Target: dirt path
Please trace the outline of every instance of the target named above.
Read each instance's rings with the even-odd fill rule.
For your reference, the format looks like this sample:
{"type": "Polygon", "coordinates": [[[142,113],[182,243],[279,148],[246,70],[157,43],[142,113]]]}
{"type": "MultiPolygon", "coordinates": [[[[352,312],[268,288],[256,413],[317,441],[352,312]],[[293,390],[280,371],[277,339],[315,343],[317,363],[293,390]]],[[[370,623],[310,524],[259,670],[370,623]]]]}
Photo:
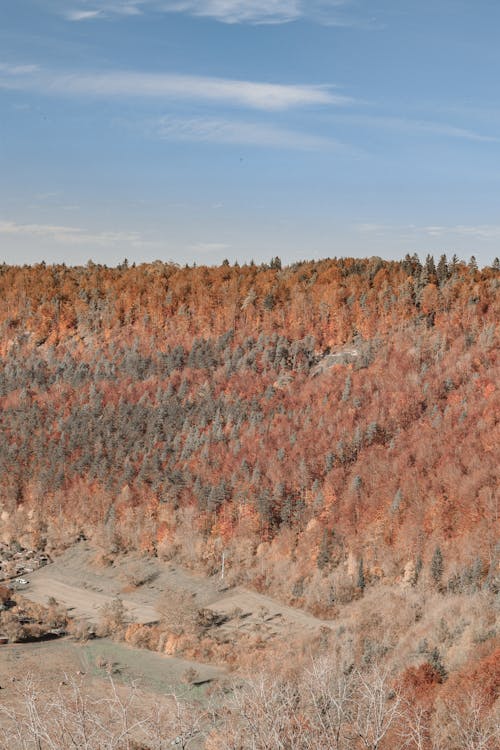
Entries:
{"type": "Polygon", "coordinates": [[[95,623],[99,616],[98,610],[116,596],[120,597],[129,613],[130,621],[142,623],[157,622],[159,617],[156,607],[159,598],[168,590],[190,592],[199,607],[207,606],[217,599],[222,598],[215,582],[203,577],[192,575],[176,566],[132,553],[117,558],[113,565],[100,565],[96,560],[96,551],[79,543],[48,565],[34,571],[26,576],[30,584],[19,588],[24,597],[45,605],[49,597],[53,597],[60,603],[71,609],[71,614],[95,623]]]}
{"type": "Polygon", "coordinates": [[[265,622],[271,625],[275,631],[280,629],[286,625],[294,627],[303,631],[315,631],[324,626],[330,626],[330,622],[318,619],[304,611],[284,605],[267,596],[236,587],[230,595],[212,604],[211,608],[220,613],[229,615],[236,610],[241,610],[240,618],[244,621],[244,627],[249,627],[253,624],[265,622]]]}
{"type": "Polygon", "coordinates": [[[68,550],[52,563],[30,574],[29,583],[22,591],[23,595],[37,602],[46,604],[49,595],[71,609],[72,614],[96,623],[99,608],[108,603],[117,595],[121,597],[132,621],[143,623],[158,621],[157,603],[166,591],[188,591],[198,607],[207,607],[231,617],[231,621],[224,626],[225,631],[247,629],[266,623],[277,635],[281,634],[286,637],[292,632],[313,632],[332,623],[320,620],[305,612],[282,604],[267,596],[238,587],[221,591],[219,579],[195,575],[171,563],[167,563],[133,553],[117,558],[112,565],[98,567],[95,561],[95,551],[82,543],[68,550]],[[130,586],[131,579],[140,585],[130,586]]]}
{"type": "MultiPolygon", "coordinates": [[[[48,576],[38,576],[30,582],[29,586],[21,592],[31,600],[40,604],[47,604],[48,598],[53,597],[60,604],[69,609],[72,616],[94,624],[98,623],[102,608],[113,601],[113,596],[61,582],[48,576]]],[[[148,606],[122,598],[124,607],[127,611],[127,617],[130,621],[144,624],[158,621],[159,617],[156,609],[152,606],[148,606]]]]}

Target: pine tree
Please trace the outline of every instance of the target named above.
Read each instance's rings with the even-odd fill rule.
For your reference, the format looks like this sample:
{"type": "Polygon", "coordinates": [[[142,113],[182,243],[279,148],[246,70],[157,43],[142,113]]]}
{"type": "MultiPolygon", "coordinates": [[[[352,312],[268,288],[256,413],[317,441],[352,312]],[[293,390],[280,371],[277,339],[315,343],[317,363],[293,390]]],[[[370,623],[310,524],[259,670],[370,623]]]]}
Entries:
{"type": "Polygon", "coordinates": [[[440,257],[436,271],[437,279],[439,286],[443,286],[447,281],[449,277],[449,271],[446,256],[444,253],[440,257]]]}
{"type": "Polygon", "coordinates": [[[441,550],[438,545],[435,549],[431,562],[431,575],[434,582],[437,587],[440,583],[442,578],[443,572],[443,558],[441,550]]]}
{"type": "Polygon", "coordinates": [[[357,586],[363,593],[364,590],[366,585],[366,581],[364,571],[364,567],[363,558],[361,557],[359,561],[358,569],[358,573],[357,586]]]}
{"type": "Polygon", "coordinates": [[[431,254],[426,255],[425,269],[428,277],[428,281],[432,283],[435,279],[436,275],[436,270],[434,258],[431,254]]]}
{"type": "Polygon", "coordinates": [[[422,570],[423,564],[423,562],[421,556],[419,555],[416,560],[414,573],[412,581],[412,585],[415,586],[418,582],[422,570]]]}
{"type": "Polygon", "coordinates": [[[317,559],[317,567],[322,570],[329,565],[331,557],[330,554],[330,544],[329,533],[327,529],[323,530],[323,534],[317,559]]]}

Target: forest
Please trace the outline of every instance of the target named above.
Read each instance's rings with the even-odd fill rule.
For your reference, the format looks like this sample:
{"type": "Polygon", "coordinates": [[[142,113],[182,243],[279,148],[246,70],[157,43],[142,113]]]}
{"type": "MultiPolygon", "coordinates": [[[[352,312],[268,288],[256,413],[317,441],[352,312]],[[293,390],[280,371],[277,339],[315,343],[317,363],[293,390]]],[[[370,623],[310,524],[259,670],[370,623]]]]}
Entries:
{"type": "MultiPolygon", "coordinates": [[[[90,540],[110,556],[132,549],[212,575],[219,572],[223,557],[228,584],[242,584],[323,618],[334,619],[352,602],[359,604],[378,591],[405,590],[413,598],[419,591],[427,602],[469,601],[472,612],[482,596],[482,629],[449,670],[444,654],[424,645],[419,653],[429,659],[405,679],[441,684],[448,671],[477,682],[498,663],[498,635],[492,623],[499,589],[498,456],[500,411],[498,357],[500,262],[480,269],[473,258],[467,263],[456,258],[408,255],[400,263],[379,258],[306,261],[283,267],[278,257],[263,265],[181,266],[171,263],[69,266],[64,265],[0,266],[0,491],[2,538],[53,554],[82,539],[90,540]]],[[[359,659],[376,647],[376,638],[359,635],[359,659]]]]}

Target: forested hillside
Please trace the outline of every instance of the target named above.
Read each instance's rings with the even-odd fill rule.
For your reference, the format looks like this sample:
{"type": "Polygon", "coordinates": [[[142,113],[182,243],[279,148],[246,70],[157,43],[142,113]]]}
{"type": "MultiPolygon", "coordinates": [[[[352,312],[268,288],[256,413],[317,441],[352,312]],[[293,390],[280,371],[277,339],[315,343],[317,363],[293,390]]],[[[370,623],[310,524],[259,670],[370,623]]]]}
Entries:
{"type": "MultiPolygon", "coordinates": [[[[158,263],[110,268],[89,262],[85,267],[48,266],[0,267],[0,541],[55,554],[81,538],[97,549],[102,564],[132,550],[218,576],[224,559],[225,585],[241,584],[312,612],[330,625],[312,639],[289,641],[297,670],[310,650],[341,652],[344,662],[363,670],[383,663],[428,719],[434,704],[434,737],[454,724],[438,718],[448,703],[474,690],[465,713],[452,709],[450,716],[474,716],[486,728],[500,684],[496,601],[499,593],[498,499],[499,431],[498,347],[500,264],[479,270],[475,263],[407,257],[403,262],[386,262],[378,258],[305,262],[282,268],[278,257],[265,266],[182,267],[158,263]]],[[[275,658],[257,633],[238,655],[239,641],[182,640],[191,657],[242,661],[245,648],[251,661],[275,658]]],[[[492,733],[485,745],[445,741],[444,748],[493,747],[492,733]]],[[[140,631],[145,644],[158,642],[160,630],[140,631]]]]}
{"type": "Polygon", "coordinates": [[[432,573],[437,584],[454,588],[479,586],[496,574],[498,431],[499,400],[497,355],[500,272],[498,265],[480,270],[474,264],[428,258],[424,265],[409,256],[402,262],[348,259],[298,263],[283,269],[278,257],[267,266],[182,267],[165,263],[109,268],[89,262],[86,267],[46,266],[0,267],[1,426],[0,473],[4,536],[31,536],[30,544],[56,546],[85,535],[105,537],[113,548],[134,547],[180,557],[195,565],[216,566],[224,547],[229,571],[261,586],[271,585],[263,560],[293,560],[294,574],[278,584],[284,597],[301,601],[311,572],[349,571],[338,584],[346,598],[378,578],[417,578],[422,570],[432,573]]]}

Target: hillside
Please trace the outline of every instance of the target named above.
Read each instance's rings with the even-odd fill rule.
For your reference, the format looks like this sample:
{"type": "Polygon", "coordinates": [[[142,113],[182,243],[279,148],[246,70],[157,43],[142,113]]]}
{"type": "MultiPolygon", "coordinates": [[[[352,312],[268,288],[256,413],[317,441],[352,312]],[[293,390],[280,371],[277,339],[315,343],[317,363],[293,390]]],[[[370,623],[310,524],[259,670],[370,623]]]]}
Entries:
{"type": "Polygon", "coordinates": [[[2,434],[0,472],[5,536],[30,532],[32,545],[63,546],[82,534],[105,534],[114,547],[167,551],[194,564],[214,562],[225,547],[228,569],[239,575],[250,574],[257,545],[261,559],[292,560],[287,598],[316,567],[325,574],[349,558],[351,568],[362,563],[365,582],[428,566],[438,545],[443,555],[443,585],[472,565],[480,581],[494,572],[498,425],[498,268],[479,269],[453,261],[389,263],[377,259],[300,263],[283,270],[277,258],[267,267],[181,268],[160,263],[138,266],[69,268],[64,266],[4,267],[0,268],[0,321],[2,434]]]}
{"type": "MultiPolygon", "coordinates": [[[[283,269],[278,257],[265,266],[182,267],[160,263],[109,268],[89,262],[85,267],[47,266],[0,267],[0,484],[1,542],[53,557],[83,539],[101,566],[124,560],[132,552],[223,579],[224,587],[245,586],[245,607],[262,608],[249,591],[257,591],[277,612],[275,601],[303,609],[294,619],[328,624],[314,635],[294,633],[297,664],[304,662],[299,649],[338,649],[357,666],[387,663],[413,696],[432,703],[438,695],[452,697],[469,685],[484,687],[483,704],[487,709],[498,693],[498,613],[495,603],[499,591],[498,458],[500,405],[498,383],[499,264],[479,270],[475,263],[407,257],[403,262],[384,262],[380,258],[303,262],[283,269]]],[[[276,659],[278,646],[266,646],[263,634],[276,628],[255,614],[249,639],[241,629],[238,590],[227,596],[227,614],[235,624],[199,641],[186,638],[179,655],[243,665],[240,643],[253,663],[276,659]]],[[[45,582],[43,570],[31,585],[33,599],[62,588],[72,602],[71,579],[45,582]]],[[[143,642],[165,642],[152,630],[143,642]]],[[[154,605],[154,586],[143,595],[154,605]]],[[[88,562],[80,575],[94,577],[88,562]]]]}

